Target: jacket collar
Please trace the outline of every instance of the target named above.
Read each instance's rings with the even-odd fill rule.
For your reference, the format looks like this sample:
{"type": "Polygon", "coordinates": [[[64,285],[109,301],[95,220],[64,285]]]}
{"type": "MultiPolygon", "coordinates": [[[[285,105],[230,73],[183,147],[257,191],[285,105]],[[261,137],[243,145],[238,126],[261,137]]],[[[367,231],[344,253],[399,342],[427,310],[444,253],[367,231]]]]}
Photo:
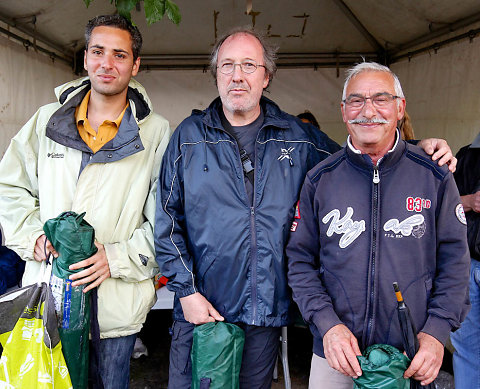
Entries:
{"type": "MultiPolygon", "coordinates": [[[[56,90],[59,101],[62,105],[50,118],[46,128],[46,136],[58,143],[84,152],[91,153],[91,151],[81,138],[78,131],[75,119],[75,112],[76,108],[90,89],[90,80],[87,78],[65,84],[56,90]]],[[[120,159],[144,149],[143,145],[139,137],[139,128],[137,123],[141,123],[151,112],[149,101],[145,99],[138,86],[142,87],[137,81],[131,82],[127,93],[127,97],[131,103],[125,113],[116,136],[104,145],[101,150],[96,153],[97,159],[105,153],[107,154],[109,162],[120,159]],[[126,145],[131,145],[125,149],[126,145]]]]}
{"type": "MultiPolygon", "coordinates": [[[[379,170],[388,169],[395,165],[406,151],[406,142],[400,139],[400,136],[398,130],[396,132],[396,140],[394,145],[392,149],[387,152],[378,162],[379,170]]],[[[367,154],[363,154],[357,150],[352,146],[350,140],[349,136],[347,140],[347,145],[345,146],[345,150],[347,157],[347,159],[356,165],[365,170],[373,171],[373,164],[371,158],[367,154]]]]}
{"type": "MultiPolygon", "coordinates": [[[[288,130],[290,127],[289,123],[284,116],[285,115],[275,103],[266,97],[262,96],[260,101],[260,105],[264,113],[264,122],[261,128],[268,126],[272,126],[279,129],[288,130]]],[[[222,109],[222,103],[220,97],[217,97],[203,113],[204,115],[202,120],[208,127],[224,129],[220,119],[219,110],[222,109]]]]}

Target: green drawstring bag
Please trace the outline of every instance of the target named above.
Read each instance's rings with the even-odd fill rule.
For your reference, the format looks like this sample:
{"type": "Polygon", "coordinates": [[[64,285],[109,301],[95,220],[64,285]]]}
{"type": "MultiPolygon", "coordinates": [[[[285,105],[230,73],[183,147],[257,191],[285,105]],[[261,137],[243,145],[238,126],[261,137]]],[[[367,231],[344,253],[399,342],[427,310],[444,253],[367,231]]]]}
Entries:
{"type": "Polygon", "coordinates": [[[69,266],[94,255],[97,251],[94,241],[94,228],[83,219],[85,213],[79,214],[72,212],[64,212],[57,217],[46,221],[43,228],[47,238],[60,256],[52,261],[52,273],[50,284],[55,301],[55,305],[59,326],[60,337],[66,362],[74,389],[86,389],[88,384],[90,315],[90,292],[82,293],[86,285],[72,287],[69,276],[82,270],[69,270],[69,266]]]}
{"type": "Polygon", "coordinates": [[[243,349],[245,337],[243,330],[239,327],[233,324],[221,322],[211,322],[195,327],[193,335],[193,342],[191,354],[192,366],[192,389],[239,389],[239,375],[241,366],[243,349]]]}
{"type": "Polygon", "coordinates": [[[410,360],[406,356],[393,346],[382,344],[377,344],[369,347],[365,350],[362,356],[357,356],[363,373],[359,378],[353,379],[354,383],[354,389],[410,389],[410,380],[403,378],[403,374],[408,367],[410,360]]]}

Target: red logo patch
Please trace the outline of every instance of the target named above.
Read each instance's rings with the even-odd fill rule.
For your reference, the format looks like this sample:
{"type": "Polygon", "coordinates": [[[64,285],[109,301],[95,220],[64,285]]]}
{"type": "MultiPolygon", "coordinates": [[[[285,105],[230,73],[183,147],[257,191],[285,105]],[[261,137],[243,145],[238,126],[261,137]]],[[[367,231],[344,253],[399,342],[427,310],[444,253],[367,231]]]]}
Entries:
{"type": "Polygon", "coordinates": [[[297,228],[298,224],[298,222],[294,221],[292,224],[292,225],[290,229],[291,232],[295,232],[297,228]]]}

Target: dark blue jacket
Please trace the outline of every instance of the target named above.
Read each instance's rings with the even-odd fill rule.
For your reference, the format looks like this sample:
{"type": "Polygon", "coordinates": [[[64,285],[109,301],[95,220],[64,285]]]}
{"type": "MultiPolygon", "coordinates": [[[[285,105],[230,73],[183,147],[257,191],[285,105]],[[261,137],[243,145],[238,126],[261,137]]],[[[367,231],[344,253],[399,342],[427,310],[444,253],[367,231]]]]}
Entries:
{"type": "Polygon", "coordinates": [[[314,352],[323,357],[322,336],[332,327],[341,323],[345,324],[357,338],[361,350],[374,343],[385,343],[403,349],[396,309],[396,301],[392,283],[397,281],[413,317],[417,330],[427,333],[444,343],[450,331],[458,328],[468,311],[468,290],[469,256],[467,247],[465,218],[453,177],[446,167],[438,167],[421,149],[399,141],[393,152],[382,157],[376,173],[369,156],[356,154],[348,147],[325,160],[308,173],[300,196],[299,209],[300,218],[295,220],[297,229],[291,235],[287,248],[289,285],[304,317],[310,324],[314,337],[314,352]]]}
{"type": "Polygon", "coordinates": [[[218,98],[204,111],[196,111],[179,125],[172,137],[163,159],[158,189],[155,234],[156,258],[162,272],[169,280],[167,287],[176,293],[174,315],[175,320],[184,320],[178,298],[199,292],[230,322],[240,322],[261,326],[282,326],[288,324],[289,292],[287,286],[284,250],[300,188],[307,172],[321,160],[339,149],[338,145],[313,126],[303,124],[296,118],[283,112],[270,100],[262,97],[261,104],[264,114],[264,122],[256,140],[254,199],[252,207],[246,193],[243,171],[237,143],[223,128],[218,113],[222,103],[218,98]]]}

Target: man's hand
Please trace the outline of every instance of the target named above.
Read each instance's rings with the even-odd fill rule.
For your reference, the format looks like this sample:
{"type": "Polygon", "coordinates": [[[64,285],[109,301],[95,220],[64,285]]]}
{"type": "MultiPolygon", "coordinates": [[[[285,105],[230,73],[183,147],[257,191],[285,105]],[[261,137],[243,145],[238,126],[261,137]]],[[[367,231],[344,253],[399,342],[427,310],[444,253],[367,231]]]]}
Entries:
{"type": "Polygon", "coordinates": [[[418,146],[422,148],[427,154],[432,156],[432,160],[434,161],[438,160],[438,165],[442,166],[447,163],[449,169],[452,173],[456,171],[457,160],[454,156],[448,144],[445,140],[441,139],[433,138],[428,138],[419,141],[418,146]]]}
{"type": "Polygon", "coordinates": [[[468,195],[461,196],[461,201],[465,212],[468,212],[473,210],[475,212],[480,212],[480,191],[476,191],[478,192],[468,195]]]}
{"type": "Polygon", "coordinates": [[[426,385],[434,381],[438,374],[442,363],[444,352],[444,347],[437,339],[430,335],[422,332],[418,333],[419,349],[412,361],[409,367],[404,373],[404,377],[408,378],[412,377],[416,380],[421,382],[421,385],[426,385]]]}
{"type": "Polygon", "coordinates": [[[72,286],[77,286],[90,283],[83,291],[85,293],[101,284],[103,281],[111,276],[109,266],[104,247],[105,246],[95,241],[95,244],[98,249],[97,253],[86,259],[69,266],[69,270],[76,270],[82,268],[89,267],[79,272],[74,274],[69,277],[70,280],[78,280],[72,283],[72,286]]]}
{"type": "Polygon", "coordinates": [[[206,323],[211,322],[219,321],[223,321],[224,319],[212,305],[204,296],[197,292],[196,293],[183,297],[179,299],[183,310],[184,318],[189,322],[197,325],[206,323]]]}
{"type": "Polygon", "coordinates": [[[362,375],[362,371],[359,363],[356,357],[361,355],[357,340],[350,330],[344,324],[338,324],[327,331],[323,338],[323,343],[325,356],[329,365],[333,368],[345,375],[355,378],[362,375]]]}
{"type": "Polygon", "coordinates": [[[53,247],[50,241],[47,239],[45,234],[42,234],[41,236],[37,238],[36,243],[34,249],[34,259],[39,262],[45,261],[49,255],[50,254],[52,254],[56,259],[58,256],[58,254],[53,247]]]}

